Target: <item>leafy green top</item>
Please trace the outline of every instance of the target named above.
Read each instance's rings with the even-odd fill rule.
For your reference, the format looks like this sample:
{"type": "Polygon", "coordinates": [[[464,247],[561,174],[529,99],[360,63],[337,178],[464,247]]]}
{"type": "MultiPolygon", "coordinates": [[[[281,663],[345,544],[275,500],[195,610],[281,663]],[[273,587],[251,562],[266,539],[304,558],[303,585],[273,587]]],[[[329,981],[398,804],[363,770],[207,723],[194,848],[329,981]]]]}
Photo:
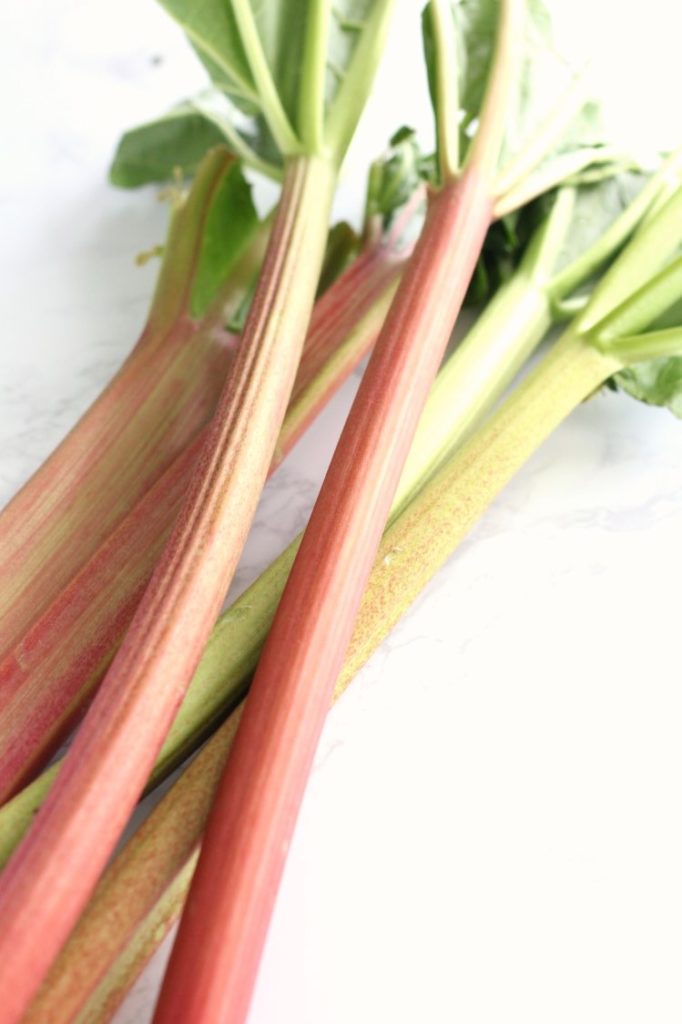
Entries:
{"type": "Polygon", "coordinates": [[[394,0],[160,0],[161,4],[183,28],[210,77],[212,87],[159,119],[129,132],[122,138],[111,169],[111,181],[124,188],[169,178],[179,165],[186,174],[191,174],[204,151],[218,141],[223,141],[248,164],[273,177],[280,177],[282,159],[302,153],[322,156],[338,165],[343,158],[370,88],[383,44],[394,0]]]}
{"type": "Polygon", "coordinates": [[[414,131],[407,127],[401,127],[390,139],[386,152],[371,164],[368,177],[364,217],[364,232],[366,238],[373,238],[388,231],[404,207],[413,200],[418,191],[423,194],[423,184],[426,178],[429,161],[420,151],[414,131]]]}
{"type": "MultiPolygon", "coordinates": [[[[391,138],[385,153],[370,166],[365,203],[363,236],[366,245],[382,240],[399,255],[409,251],[419,233],[425,215],[427,191],[433,182],[435,159],[433,155],[424,155],[419,148],[415,132],[407,127],[401,127],[391,138]]],[[[467,305],[480,304],[492,294],[502,282],[509,278],[517,266],[530,232],[537,222],[537,216],[521,217],[515,212],[492,224],[488,231],[465,301],[467,305]]]]}
{"type": "Polygon", "coordinates": [[[189,299],[189,313],[198,319],[207,311],[218,294],[223,283],[238,265],[246,247],[258,228],[259,222],[252,199],[250,187],[244,179],[240,165],[235,161],[227,174],[226,172],[215,188],[204,221],[197,261],[189,299]]]}
{"type": "Polygon", "coordinates": [[[666,408],[677,417],[682,419],[682,355],[642,361],[626,368],[614,376],[608,383],[615,390],[619,390],[644,403],[666,408]]]}
{"type": "Polygon", "coordinates": [[[237,293],[249,287],[249,277],[256,272],[266,226],[260,222],[252,200],[250,187],[245,180],[239,163],[225,147],[214,147],[204,157],[198,167],[190,190],[175,201],[166,241],[161,249],[162,261],[149,319],[159,331],[167,330],[183,315],[199,320],[210,311],[215,311],[218,320],[222,315],[220,308],[226,294],[237,293]]]}
{"type": "MultiPolygon", "coordinates": [[[[614,159],[615,154],[604,142],[598,108],[585,97],[583,80],[554,44],[550,15],[541,0],[528,0],[521,54],[516,54],[516,92],[512,115],[506,119],[495,185],[498,214],[508,213],[589,166],[614,159]]],[[[499,0],[430,0],[423,14],[424,45],[437,132],[439,180],[457,177],[471,151],[494,63],[500,7],[499,0]]]]}
{"type": "Polygon", "coordinates": [[[682,411],[682,194],[680,158],[678,154],[673,156],[645,186],[630,206],[636,208],[648,203],[628,243],[595,287],[589,301],[577,320],[577,329],[587,341],[619,361],[623,369],[615,375],[610,384],[647,403],[665,406],[679,416],[682,411]]]}

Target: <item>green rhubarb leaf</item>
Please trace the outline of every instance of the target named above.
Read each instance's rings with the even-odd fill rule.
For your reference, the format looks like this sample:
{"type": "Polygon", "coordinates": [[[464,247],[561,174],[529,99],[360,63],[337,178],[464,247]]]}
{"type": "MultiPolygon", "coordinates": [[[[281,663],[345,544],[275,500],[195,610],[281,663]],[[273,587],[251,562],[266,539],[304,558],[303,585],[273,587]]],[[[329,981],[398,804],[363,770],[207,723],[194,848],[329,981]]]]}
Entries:
{"type": "MultiPolygon", "coordinates": [[[[605,143],[599,108],[587,98],[575,67],[555,45],[548,8],[539,0],[529,0],[526,6],[525,39],[514,108],[507,121],[498,172],[498,197],[509,197],[502,205],[502,212],[509,212],[590,166],[613,159],[614,153],[605,143]]],[[[494,54],[499,16],[498,0],[449,0],[430,0],[423,21],[425,51],[436,124],[439,151],[446,144],[451,154],[456,150],[461,165],[476,130],[494,54]],[[452,142],[454,97],[457,96],[458,142],[452,142]]]]}
{"type": "Polygon", "coordinates": [[[316,295],[319,297],[344,271],[350,264],[357,254],[360,244],[360,239],[348,222],[342,221],[332,226],[329,233],[316,295]]]}
{"type": "MultiPolygon", "coordinates": [[[[648,179],[648,174],[632,171],[605,178],[593,184],[577,186],[569,230],[565,233],[563,243],[558,252],[553,269],[556,274],[580,258],[601,239],[606,231],[626,209],[641,191],[648,179]]],[[[555,201],[552,194],[539,201],[540,210],[546,210],[549,203],[555,201]]]]}
{"type": "Polygon", "coordinates": [[[386,151],[382,157],[372,163],[369,173],[365,205],[365,236],[388,232],[397,216],[422,185],[430,170],[429,163],[422,155],[413,130],[403,127],[392,136],[386,151]]]}
{"type": "Polygon", "coordinates": [[[599,110],[596,104],[588,103],[575,118],[566,118],[567,126],[563,132],[556,132],[556,126],[562,122],[562,106],[566,111],[571,105],[569,94],[571,90],[568,85],[563,98],[558,98],[553,109],[549,109],[542,121],[538,121],[529,133],[527,148],[521,140],[517,147],[507,147],[499,176],[499,202],[503,210],[511,210],[561,184],[585,184],[607,178],[631,164],[607,144],[599,110]],[[532,153],[538,154],[540,141],[548,143],[543,153],[530,169],[525,169],[532,153]]]}
{"type": "MultiPolygon", "coordinates": [[[[658,187],[652,175],[639,171],[617,172],[617,165],[612,165],[609,177],[601,170],[594,181],[587,184],[564,186],[544,195],[534,202],[494,223],[489,231],[470,291],[471,299],[479,288],[478,297],[485,298],[490,290],[504,282],[517,267],[522,253],[529,273],[546,282],[554,304],[554,313],[559,319],[572,318],[586,301],[596,276],[621,250],[638,226],[650,207],[658,187]]],[[[659,329],[672,324],[658,321],[652,328],[659,329]]]]}
{"type": "Polygon", "coordinates": [[[479,305],[488,300],[502,284],[512,277],[519,264],[521,257],[531,233],[530,222],[521,217],[515,212],[494,222],[488,230],[465,300],[465,305],[479,305]]]}
{"type": "MultiPolygon", "coordinates": [[[[460,103],[460,130],[462,151],[465,152],[471,133],[471,126],[479,115],[486,88],[489,70],[492,64],[500,11],[498,0],[454,0],[451,5],[453,17],[452,23],[455,34],[457,61],[458,87],[460,103]]],[[[530,25],[535,14],[535,4],[528,6],[526,17],[530,25]]]]}
{"type": "MultiPolygon", "coordinates": [[[[520,189],[520,196],[539,194],[599,162],[611,161],[615,152],[605,144],[605,134],[600,107],[586,95],[585,73],[557,45],[547,7],[539,0],[531,0],[528,5],[524,58],[520,75],[515,111],[508,121],[499,166],[501,191],[520,189]]],[[[479,31],[479,47],[485,46],[484,34],[479,31]]],[[[480,88],[474,73],[475,89],[480,88]]]]}
{"type": "Polygon", "coordinates": [[[245,246],[252,237],[259,225],[259,219],[252,199],[250,186],[246,182],[239,164],[235,161],[217,186],[207,213],[201,238],[201,248],[193,281],[190,298],[190,314],[199,319],[207,310],[216,296],[222,284],[239,261],[245,246]]]}
{"type": "MultiPolygon", "coordinates": [[[[200,4],[189,0],[159,0],[162,6],[183,28],[214,83],[230,100],[238,112],[268,123],[280,146],[286,149],[296,144],[295,124],[298,89],[305,42],[306,0],[271,0],[267,3],[250,0],[204,0],[200,4]]],[[[235,129],[239,124],[239,118],[235,118],[235,129]]]]}
{"type": "MultiPolygon", "coordinates": [[[[580,96],[580,77],[575,66],[560,51],[554,41],[551,22],[547,10],[537,0],[529,5],[529,16],[527,21],[526,48],[517,94],[516,109],[508,124],[500,163],[502,167],[520,152],[540,126],[550,126],[555,112],[572,92],[578,90],[576,105],[557,142],[557,150],[570,149],[580,146],[596,146],[604,140],[599,107],[582,94],[582,102],[580,96]]],[[[554,159],[556,150],[548,155],[554,159]]]]}
{"type": "MultiPolygon", "coordinates": [[[[465,154],[474,131],[486,90],[489,71],[492,65],[500,11],[498,0],[450,0],[449,4],[443,0],[431,0],[424,11],[422,26],[424,47],[431,98],[440,137],[453,126],[443,124],[443,116],[452,117],[452,103],[446,111],[443,83],[449,78],[450,93],[457,96],[457,111],[460,155],[465,154]]],[[[543,5],[535,0],[527,5],[526,24],[527,46],[530,52],[525,55],[520,93],[524,100],[528,92],[529,65],[537,34],[544,35],[549,32],[549,18],[543,5]]],[[[518,131],[516,120],[508,126],[508,135],[513,137],[518,131]]],[[[527,102],[519,104],[524,112],[527,102]]],[[[505,144],[509,147],[509,138],[505,144]]]]}
{"type": "Polygon", "coordinates": [[[261,259],[263,239],[268,227],[259,221],[251,196],[251,192],[237,160],[224,146],[210,149],[199,165],[191,187],[185,191],[177,190],[177,199],[173,207],[150,317],[157,332],[164,333],[182,316],[202,317],[227,283],[232,302],[241,293],[249,291],[251,277],[256,275],[261,259]]]}
{"type": "Polygon", "coordinates": [[[324,121],[324,144],[334,155],[339,164],[343,159],[372,86],[376,69],[383,50],[395,0],[333,0],[327,5],[331,13],[328,25],[328,45],[325,66],[324,121]]]}
{"type": "Polygon", "coordinates": [[[206,61],[212,72],[212,77],[220,75],[222,88],[232,93],[237,100],[244,97],[256,103],[258,93],[249,62],[242,40],[234,10],[234,5],[223,0],[210,0],[198,3],[187,0],[159,0],[162,6],[181,26],[197,51],[206,61]]]}
{"type": "Polygon", "coordinates": [[[224,0],[158,0],[169,14],[180,24],[208,74],[213,86],[158,120],[129,131],[121,141],[111,171],[111,182],[126,187],[169,179],[177,167],[190,176],[206,150],[220,141],[229,146],[245,163],[274,178],[280,177],[282,158],[304,152],[319,152],[341,161],[367,95],[381,48],[393,0],[337,0],[328,4],[312,4],[307,0],[224,0]]]}
{"type": "MultiPolygon", "coordinates": [[[[426,200],[425,186],[433,185],[436,175],[436,158],[421,153],[413,130],[403,126],[391,138],[385,154],[370,166],[365,207],[364,237],[366,241],[390,235],[393,243],[399,248],[405,243],[414,241],[423,220],[426,200]]],[[[467,305],[480,304],[513,274],[533,227],[517,211],[494,222],[489,229],[465,300],[467,305]]]]}
{"type": "Polygon", "coordinates": [[[666,408],[678,418],[682,418],[682,355],[638,363],[616,374],[609,383],[613,388],[626,393],[644,403],[666,408]]]}
{"type": "Polygon", "coordinates": [[[110,171],[110,181],[120,188],[134,188],[142,185],[169,181],[179,172],[184,177],[193,176],[202,158],[210,149],[224,140],[224,133],[190,104],[184,103],[158,120],[140,126],[124,134],[119,143],[110,171]]]}
{"type": "Polygon", "coordinates": [[[385,5],[372,0],[335,0],[331,5],[331,17],[329,23],[329,35],[325,79],[325,100],[328,110],[336,99],[350,69],[357,47],[364,32],[370,30],[370,21],[385,5]]]}
{"type": "MultiPolygon", "coordinates": [[[[160,0],[161,4],[183,27],[217,88],[230,95],[236,105],[248,115],[260,110],[266,116],[278,116],[272,107],[274,94],[296,136],[303,139],[301,92],[306,80],[307,54],[310,40],[313,12],[310,0],[239,0],[205,0],[200,5],[186,0],[160,0]],[[265,82],[266,77],[272,88],[272,96],[265,82]]],[[[323,28],[319,45],[324,83],[324,101],[328,111],[346,77],[357,47],[372,15],[381,5],[375,0],[335,0],[322,20],[323,28]]]]}

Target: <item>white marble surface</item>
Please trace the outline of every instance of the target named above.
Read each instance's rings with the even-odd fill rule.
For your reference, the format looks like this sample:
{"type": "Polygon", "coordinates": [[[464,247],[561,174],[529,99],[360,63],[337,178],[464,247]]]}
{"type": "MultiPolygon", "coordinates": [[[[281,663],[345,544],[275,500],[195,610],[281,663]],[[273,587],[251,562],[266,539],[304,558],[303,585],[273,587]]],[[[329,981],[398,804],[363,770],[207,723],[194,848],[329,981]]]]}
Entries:
{"type": "MultiPolygon", "coordinates": [[[[682,764],[679,629],[682,511],[682,426],[667,415],[608,394],[579,409],[525,468],[359,677],[329,717],[287,867],[249,1024],[373,1024],[538,1022],[679,1021],[682,897],[679,799],[682,764]]],[[[131,345],[143,320],[155,269],[134,267],[133,255],[162,239],[165,214],[150,190],[128,195],[108,188],[104,172],[120,130],[163,109],[202,80],[177,33],[150,1],[34,0],[5,12],[1,66],[4,120],[0,173],[3,344],[0,348],[0,500],[7,500],[93,398],[131,345]]],[[[621,124],[639,117],[649,137],[669,140],[677,73],[666,58],[675,56],[681,20],[668,0],[649,3],[646,24],[613,0],[573,5],[567,23],[610,44],[606,79],[621,100],[621,124]],[[635,58],[638,76],[624,73],[635,58]]],[[[242,587],[304,523],[354,388],[349,384],[267,488],[239,575],[242,587]]],[[[377,149],[398,120],[418,123],[428,141],[428,121],[418,62],[409,58],[418,4],[403,0],[391,57],[344,183],[340,206],[349,211],[358,206],[362,154],[377,149]]],[[[152,963],[117,1016],[118,1024],[149,1020],[164,954],[152,963]]]]}

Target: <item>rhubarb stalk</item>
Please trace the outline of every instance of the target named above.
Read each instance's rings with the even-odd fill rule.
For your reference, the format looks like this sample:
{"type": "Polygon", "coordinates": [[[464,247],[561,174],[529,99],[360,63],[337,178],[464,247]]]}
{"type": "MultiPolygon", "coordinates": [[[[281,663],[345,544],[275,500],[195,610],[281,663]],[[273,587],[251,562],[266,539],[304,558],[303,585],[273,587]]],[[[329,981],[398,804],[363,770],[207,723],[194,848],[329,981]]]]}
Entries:
{"type": "MultiPolygon", "coordinates": [[[[134,610],[165,538],[168,523],[177,510],[194,456],[184,452],[111,536],[0,663],[0,677],[14,681],[15,695],[0,712],[0,800],[24,784],[59,744],[107,668],[134,610]]],[[[618,206],[621,179],[580,188],[564,187],[512,280],[505,284],[448,365],[448,380],[441,376],[422,419],[409,462],[417,460],[419,448],[427,445],[436,464],[439,437],[446,451],[472,424],[499,396],[547,328],[553,309],[565,294],[611,255],[660,191],[671,168],[660,171],[602,239],[598,233],[606,227],[605,217],[618,206]],[[576,273],[554,273],[557,256],[565,254],[569,224],[573,251],[580,254],[576,273]],[[586,242],[584,223],[595,228],[586,242]]],[[[297,433],[296,418],[308,419],[313,405],[328,396],[329,390],[364,352],[371,338],[358,336],[379,323],[409,247],[414,209],[419,198],[417,153],[410,137],[401,132],[385,159],[372,166],[368,204],[368,247],[317,308],[304,356],[305,372],[315,380],[289,411],[279,447],[292,443],[297,433]],[[351,333],[321,375],[317,373],[320,361],[328,357],[333,334],[341,337],[346,324],[351,333]]],[[[405,500],[404,482],[416,476],[407,465],[396,498],[398,504],[405,500]]],[[[299,375],[296,392],[303,387],[303,376],[299,375]]]]}
{"type": "MultiPolygon", "coordinates": [[[[135,610],[181,502],[202,438],[197,436],[188,450],[183,451],[65,587],[0,661],[0,679],[4,680],[5,703],[0,702],[0,802],[26,783],[60,744],[108,667],[135,610]]],[[[411,139],[394,144],[371,168],[367,221],[371,228],[364,249],[338,281],[317,302],[290,406],[271,469],[292,445],[339,384],[367,352],[376,335],[396,285],[398,276],[414,242],[425,193],[419,175],[417,149],[411,139]]],[[[319,291],[335,276],[357,238],[347,225],[339,225],[330,232],[319,291]]],[[[238,339],[223,332],[226,364],[234,358],[238,339]]]]}
{"type": "MultiPolygon", "coordinates": [[[[429,398],[398,488],[393,512],[415,493],[442,458],[452,450],[490,407],[547,329],[558,298],[582,283],[620,248],[667,187],[672,168],[667,164],[632,198],[631,191],[641,187],[641,176],[627,175],[586,187],[561,189],[530,242],[515,275],[499,291],[442,368],[429,398]]],[[[52,682],[57,673],[50,657],[36,650],[34,709],[28,709],[20,739],[27,748],[31,731],[37,747],[60,730],[56,701],[64,699],[60,687],[70,679],[84,690],[96,676],[82,678],[92,656],[102,651],[108,634],[115,644],[118,634],[108,624],[119,616],[123,581],[135,581],[135,558],[144,563],[160,532],[154,516],[168,498],[156,488],[148,507],[130,525],[130,538],[118,536],[92,567],[93,583],[82,575],[71,587],[74,619],[55,617],[47,626],[41,646],[53,648],[59,665],[68,657],[74,669],[52,682]],[[100,622],[90,615],[91,590],[106,595],[100,622]],[[45,734],[35,730],[42,719],[39,706],[48,696],[55,722],[45,722],[45,734]]],[[[409,206],[396,218],[391,210],[387,237],[369,248],[317,304],[299,378],[279,442],[284,448],[310,409],[350,368],[376,335],[402,264],[398,253],[410,215],[409,206]],[[326,351],[329,360],[306,386],[309,367],[315,371],[326,351]],[[349,330],[342,346],[335,340],[349,330]]],[[[253,669],[293,557],[292,548],[220,620],[152,773],[150,786],[160,780],[187,755],[242,693],[253,669]]],[[[43,799],[55,772],[54,767],[0,811],[0,864],[4,864],[43,799]]],[[[28,645],[22,659],[29,666],[32,646],[28,645]]]]}
{"type": "MultiPolygon", "coordinates": [[[[215,802],[192,887],[157,1007],[156,1021],[218,1021],[240,1024],[245,1019],[274,901],[314,752],[413,433],[466,290],[497,198],[498,163],[521,56],[524,33],[523,3],[507,0],[499,5],[497,42],[478,127],[464,162],[460,168],[455,123],[438,121],[441,188],[431,199],[425,226],[379,338],[315,506],[257,668],[249,697],[215,802]]],[[[446,61],[453,51],[448,46],[437,66],[439,107],[443,116],[457,107],[456,99],[443,103],[443,93],[457,97],[457,70],[446,61]]],[[[451,16],[449,5],[436,2],[431,9],[440,13],[434,28],[436,48],[451,16]]]]}
{"type": "Polygon", "coordinates": [[[56,782],[27,839],[0,880],[0,905],[7,927],[0,938],[0,952],[7,941],[7,957],[0,956],[0,988],[9,992],[0,1020],[18,1020],[40,978],[66,938],[124,826],[184,693],[180,684],[169,686],[170,679],[191,677],[238,560],[271,458],[289,393],[322,258],[333,175],[330,165],[318,158],[294,158],[287,174],[269,249],[232,373],[199,456],[202,473],[193,477],[178,522],[133,619],[125,641],[76,737],[56,782]],[[6,969],[15,982],[6,989],[2,978],[6,969]],[[173,645],[164,641],[171,627],[178,639],[173,645]],[[36,926],[43,937],[38,947],[35,942],[36,926]]]}
{"type": "MultiPolygon", "coordinates": [[[[8,799],[40,769],[63,741],[109,665],[140,600],[182,502],[193,467],[205,441],[204,431],[181,453],[0,663],[0,677],[12,681],[13,696],[0,710],[0,803],[8,799]]],[[[328,400],[371,348],[394,292],[405,255],[397,240],[388,236],[362,254],[317,302],[293,393],[269,472],[276,468],[328,400]]]]}
{"type": "MultiPolygon", "coordinates": [[[[605,298],[623,294],[629,279],[627,259],[620,260],[595,293],[594,302],[481,429],[465,445],[449,457],[396,516],[384,534],[334,694],[338,696],[511,477],[570,412],[631,359],[662,357],[682,351],[682,326],[655,331],[647,330],[652,320],[682,294],[678,259],[591,327],[591,316],[605,298]],[[618,324],[627,332],[645,329],[645,334],[619,334],[618,324]]],[[[242,714],[241,707],[232,714],[154,810],[114,862],[98,887],[94,898],[26,1017],[27,1021],[51,1020],[58,1024],[86,1018],[96,1021],[107,1019],[178,913],[197,860],[197,851],[219,777],[242,714]]],[[[657,262],[664,262],[671,252],[664,240],[665,228],[673,225],[682,239],[682,216],[669,205],[663,222],[631,243],[630,254],[644,254],[648,243],[659,241],[657,262]]],[[[244,597],[244,610],[258,604],[262,590],[283,585],[297,545],[293,545],[267,572],[269,585],[258,581],[244,597]]],[[[226,659],[234,658],[235,642],[224,643],[226,659]]],[[[425,442],[422,470],[429,466],[429,452],[425,442]]]]}
{"type": "MultiPolygon", "coordinates": [[[[55,451],[0,514],[0,656],[6,653],[95,551],[101,542],[209,419],[215,407],[231,358],[218,329],[242,301],[260,263],[266,234],[259,227],[246,184],[233,157],[222,147],[208,155],[199,169],[191,191],[173,215],[159,279],[149,318],[140,340],[116,376],[55,451]],[[207,224],[218,209],[232,234],[225,248],[217,291],[199,316],[192,300],[208,261],[204,241],[207,224]]],[[[15,679],[0,670],[0,707],[14,693],[15,679]]]]}
{"type": "Polygon", "coordinates": [[[273,904],[315,748],[413,433],[457,316],[492,216],[496,165],[502,142],[508,98],[513,92],[523,33],[523,3],[507,0],[501,6],[498,42],[479,130],[463,170],[443,165],[445,185],[432,196],[423,230],[376,345],[314,509],[256,672],[249,699],[215,802],[197,870],[156,1011],[156,1021],[221,1021],[239,1024],[245,1019],[273,904]]]}
{"type": "Polygon", "coordinates": [[[274,18],[282,29],[281,46],[289,49],[293,41],[284,3],[263,10],[246,0],[232,0],[229,17],[223,4],[183,5],[173,0],[174,11],[185,5],[196,45],[200,21],[207,53],[215,64],[216,53],[242,79],[245,74],[284,158],[283,189],[263,267],[233,367],[219,402],[178,518],[126,636],[60,770],[58,777],[30,832],[0,878],[0,910],[4,924],[0,940],[0,988],[5,994],[0,1021],[18,1021],[89,897],[139,795],[198,662],[235,569],[269,467],[292,388],[323,259],[329,212],[336,175],[372,80],[387,28],[390,0],[376,0],[363,23],[353,25],[353,45],[345,47],[345,74],[329,101],[324,87],[332,13],[324,4],[315,4],[293,36],[302,46],[304,73],[292,80],[279,63],[269,67],[262,19],[274,18]],[[216,35],[216,18],[223,23],[225,36],[216,35]],[[309,89],[315,89],[316,103],[308,104],[309,89]]]}
{"type": "MultiPolygon", "coordinates": [[[[533,236],[513,277],[502,285],[437,378],[422,416],[394,501],[398,508],[409,499],[414,482],[434,470],[486,411],[494,405],[553,322],[562,319],[576,289],[581,288],[610,261],[663,198],[667,200],[682,181],[682,152],[674,153],[646,183],[640,174],[619,175],[594,185],[561,187],[552,203],[550,212],[533,236]],[[457,437],[452,435],[455,422],[460,426],[457,437]]],[[[579,308],[587,302],[590,288],[580,296],[579,308]]]]}

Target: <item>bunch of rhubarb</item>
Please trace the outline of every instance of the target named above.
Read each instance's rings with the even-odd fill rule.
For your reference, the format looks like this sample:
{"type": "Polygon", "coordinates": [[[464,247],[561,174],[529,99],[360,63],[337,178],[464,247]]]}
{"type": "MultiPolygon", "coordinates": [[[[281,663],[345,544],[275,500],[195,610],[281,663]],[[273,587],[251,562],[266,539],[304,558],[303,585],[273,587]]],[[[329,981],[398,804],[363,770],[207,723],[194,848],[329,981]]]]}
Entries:
{"type": "Polygon", "coordinates": [[[327,226],[336,177],[373,80],[390,17],[391,0],[258,4],[250,0],[162,1],[184,29],[211,77],[211,90],[123,138],[111,170],[114,182],[127,186],[167,179],[178,165],[195,180],[174,214],[149,323],[124,367],[58,450],[2,514],[0,762],[0,817],[0,989],[6,994],[0,1022],[106,1020],[174,920],[185,907],[155,1019],[243,1022],[308,772],[327,709],[507,481],[574,406],[606,383],[679,413],[682,352],[682,161],[677,153],[645,175],[603,143],[598,111],[551,38],[547,11],[535,0],[430,0],[422,19],[437,142],[434,158],[421,159],[409,131],[400,130],[386,159],[371,168],[363,239],[327,226]],[[307,529],[218,620],[263,484],[336,388],[374,347],[307,529]],[[209,738],[207,743],[107,869],[107,862],[138,799],[209,738]],[[282,180],[281,198],[271,218],[258,222],[243,168],[282,180]],[[466,295],[492,298],[444,363],[447,344],[466,295]],[[546,356],[499,402],[551,326],[569,322],[546,356]],[[63,760],[41,771],[74,726],[73,742],[63,760]],[[118,473],[116,501],[102,484],[118,473]]]}
{"type": "MultiPolygon", "coordinates": [[[[179,913],[197,858],[198,847],[218,779],[236,731],[241,709],[236,708],[114,862],[33,1005],[27,1019],[75,1020],[87,1011],[88,1019],[107,1019],[179,913]]],[[[440,372],[422,420],[410,462],[401,482],[401,492],[417,495],[396,506],[382,544],[335,693],[340,693],[504,482],[538,441],[529,436],[524,452],[513,451],[519,438],[505,433],[491,449],[476,436],[464,449],[458,447],[476,409],[463,410],[452,418],[448,437],[436,438],[427,428],[441,401],[458,403],[459,376],[474,351],[481,357],[499,349],[500,312],[507,289],[503,289],[440,372]],[[513,457],[514,461],[489,481],[489,487],[473,498],[472,473],[513,457]],[[453,474],[444,492],[431,490],[446,471],[453,474]],[[459,478],[467,450],[473,466],[462,483],[459,478]],[[435,461],[443,467],[426,486],[435,461]]],[[[582,292],[584,302],[592,292],[594,275],[635,230],[666,190],[667,169],[643,185],[639,175],[591,186],[561,189],[529,244],[513,283],[516,302],[505,310],[517,309],[516,335],[506,332],[506,350],[529,351],[552,320],[558,292],[570,278],[574,286],[589,277],[590,287],[582,292]]],[[[244,694],[297,549],[299,541],[290,546],[219,621],[153,774],[153,782],[162,778],[244,694]]],[[[0,813],[0,825],[15,841],[50,781],[46,776],[40,788],[32,786],[0,813]]],[[[539,419],[548,432],[554,422],[545,409],[539,419]]],[[[551,384],[553,374],[543,371],[539,387],[551,384]]],[[[545,398],[551,408],[552,391],[545,398]]]]}

